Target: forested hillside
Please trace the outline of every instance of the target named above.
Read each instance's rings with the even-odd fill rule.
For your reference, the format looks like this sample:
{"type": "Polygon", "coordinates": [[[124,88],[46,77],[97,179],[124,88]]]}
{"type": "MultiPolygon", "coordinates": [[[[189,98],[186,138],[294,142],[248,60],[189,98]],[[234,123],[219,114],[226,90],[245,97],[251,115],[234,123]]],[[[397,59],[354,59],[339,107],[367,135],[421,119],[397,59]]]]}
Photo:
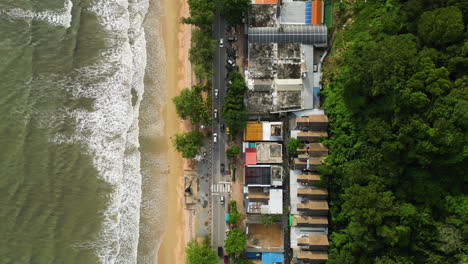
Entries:
{"type": "Polygon", "coordinates": [[[325,141],[331,153],[320,170],[331,194],[331,244],[329,264],[397,263],[446,264],[468,264],[468,199],[467,195],[468,111],[468,44],[467,40],[468,0],[370,0],[368,1],[344,1],[335,5],[335,26],[333,34],[333,46],[325,64],[324,107],[330,121],[329,139],[325,141]]]}

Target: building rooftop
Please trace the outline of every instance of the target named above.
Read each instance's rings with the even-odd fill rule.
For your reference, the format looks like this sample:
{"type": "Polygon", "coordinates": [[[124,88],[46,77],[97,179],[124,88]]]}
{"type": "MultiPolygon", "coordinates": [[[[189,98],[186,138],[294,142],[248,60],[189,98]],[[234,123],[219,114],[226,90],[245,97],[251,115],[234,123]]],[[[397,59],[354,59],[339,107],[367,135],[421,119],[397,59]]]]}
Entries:
{"type": "Polygon", "coordinates": [[[244,131],[244,140],[249,141],[261,141],[263,137],[263,127],[262,123],[256,122],[246,122],[246,125],[244,131]]]}
{"type": "Polygon", "coordinates": [[[278,91],[276,94],[276,98],[275,97],[273,101],[275,110],[278,111],[296,109],[301,109],[301,96],[302,92],[300,91],[278,91]]]}
{"type": "Polygon", "coordinates": [[[293,2],[284,2],[281,6],[280,23],[283,24],[305,24],[306,20],[306,2],[299,1],[295,1],[293,2]]]}
{"type": "MultiPolygon", "coordinates": [[[[256,4],[252,5],[249,14],[249,26],[252,27],[275,27],[277,24],[276,13],[277,15],[277,7],[276,3],[272,4],[268,3],[266,5],[265,1],[266,0],[262,1],[261,6],[256,4]]],[[[271,1],[266,1],[269,2],[271,1]]]]}
{"type": "Polygon", "coordinates": [[[265,192],[265,188],[259,187],[250,187],[248,190],[248,199],[251,200],[268,200],[270,196],[269,193],[269,191],[265,192]]]}
{"type": "Polygon", "coordinates": [[[325,226],[325,228],[328,224],[328,218],[326,217],[315,217],[298,215],[294,215],[292,219],[292,226],[325,226]]]}
{"type": "Polygon", "coordinates": [[[270,194],[270,198],[268,204],[269,209],[268,214],[282,214],[283,212],[282,199],[283,201],[283,190],[281,189],[271,189],[269,190],[270,194]]]}
{"type": "Polygon", "coordinates": [[[304,116],[296,118],[296,122],[299,123],[328,123],[328,118],[327,116],[323,114],[324,115],[312,115],[304,116]]]}
{"type": "Polygon", "coordinates": [[[271,166],[269,165],[249,165],[245,167],[245,184],[249,185],[270,186],[271,184],[271,166]]]}
{"type": "MultiPolygon", "coordinates": [[[[277,65],[277,78],[280,79],[299,79],[300,81],[301,75],[301,65],[298,63],[282,63],[277,65]]],[[[302,81],[301,79],[301,83],[302,85],[302,81]]]]}
{"type": "Polygon", "coordinates": [[[326,138],[328,137],[328,133],[324,131],[308,131],[302,132],[302,131],[297,133],[297,139],[302,140],[300,141],[318,142],[321,137],[326,138]]]}
{"type": "Polygon", "coordinates": [[[249,65],[248,63],[249,77],[255,79],[261,79],[272,80],[273,76],[273,70],[274,48],[274,44],[270,43],[249,43],[249,50],[248,48],[249,56],[249,65]]]}
{"type": "Polygon", "coordinates": [[[296,258],[299,260],[309,260],[324,261],[322,262],[312,262],[315,263],[325,263],[328,259],[328,255],[326,251],[312,251],[298,250],[294,250],[293,254],[295,258],[296,258]]]}
{"type": "Polygon", "coordinates": [[[278,43],[278,59],[283,60],[288,60],[301,59],[301,53],[300,55],[301,48],[301,44],[299,43],[278,43]]]}
{"type": "Polygon", "coordinates": [[[283,173],[283,168],[280,166],[272,166],[272,185],[277,186],[278,186],[282,185],[283,173]]]}
{"type": "Polygon", "coordinates": [[[263,252],[262,255],[261,263],[264,264],[274,264],[283,263],[284,259],[284,257],[283,253],[273,252],[263,252]]]}
{"type": "Polygon", "coordinates": [[[298,211],[299,210],[326,210],[328,211],[329,209],[327,201],[305,201],[305,202],[297,204],[298,211]]]}
{"type": "Polygon", "coordinates": [[[247,108],[250,113],[263,114],[268,114],[272,108],[273,106],[273,97],[271,93],[272,92],[260,92],[248,91],[247,94],[247,108]]]}
{"type": "Polygon", "coordinates": [[[328,34],[326,26],[322,25],[311,25],[289,24],[284,24],[279,27],[271,26],[266,26],[250,27],[248,30],[248,39],[249,43],[293,43],[312,44],[318,47],[327,47],[327,34],[328,34]]]}
{"type": "Polygon", "coordinates": [[[328,237],[327,235],[309,235],[306,237],[298,238],[297,240],[297,244],[300,245],[302,245],[314,247],[319,247],[328,248],[329,244],[328,237]]]}
{"type": "Polygon", "coordinates": [[[246,148],[245,151],[245,164],[248,165],[253,165],[257,164],[257,157],[256,148],[246,148]]]}
{"type": "Polygon", "coordinates": [[[282,163],[283,158],[282,157],[282,144],[278,143],[264,142],[258,142],[256,143],[257,155],[257,163],[282,163]]]}
{"type": "Polygon", "coordinates": [[[283,248],[283,244],[282,229],[280,224],[274,224],[267,226],[260,224],[247,224],[248,231],[247,236],[246,251],[252,251],[252,249],[257,249],[263,252],[282,252],[283,248]]]}
{"type": "Polygon", "coordinates": [[[297,182],[304,182],[313,184],[314,183],[320,181],[320,177],[317,173],[314,173],[310,174],[303,174],[297,175],[297,182]]]}
{"type": "Polygon", "coordinates": [[[282,214],[283,210],[282,203],[283,194],[281,189],[265,188],[256,188],[248,187],[248,196],[247,200],[248,208],[247,212],[253,214],[282,214]]]}
{"type": "Polygon", "coordinates": [[[283,128],[282,122],[274,122],[264,121],[260,122],[253,121],[249,122],[246,122],[246,126],[244,130],[244,141],[283,141],[283,131],[282,126],[283,128]]]}
{"type": "Polygon", "coordinates": [[[273,80],[271,79],[254,79],[253,82],[253,91],[258,92],[271,92],[272,90],[273,80]]]}
{"type": "Polygon", "coordinates": [[[304,148],[300,149],[297,149],[298,153],[301,154],[307,154],[310,156],[319,157],[328,155],[328,148],[324,145],[321,143],[308,143],[310,144],[305,144],[304,148]]]}
{"type": "Polygon", "coordinates": [[[311,24],[314,25],[318,25],[323,24],[323,11],[324,13],[323,7],[324,9],[323,1],[319,1],[315,0],[316,1],[312,1],[312,12],[311,17],[312,15],[311,21],[312,19],[311,24]]]}
{"type": "Polygon", "coordinates": [[[328,119],[326,115],[322,114],[317,114],[319,115],[311,115],[299,117],[296,118],[296,128],[297,130],[306,131],[319,131],[326,132],[328,127],[328,119]]]}
{"type": "Polygon", "coordinates": [[[316,199],[318,200],[327,199],[328,195],[328,193],[327,189],[321,188],[299,188],[298,191],[298,195],[300,196],[304,196],[313,197],[310,199],[316,199]]]}

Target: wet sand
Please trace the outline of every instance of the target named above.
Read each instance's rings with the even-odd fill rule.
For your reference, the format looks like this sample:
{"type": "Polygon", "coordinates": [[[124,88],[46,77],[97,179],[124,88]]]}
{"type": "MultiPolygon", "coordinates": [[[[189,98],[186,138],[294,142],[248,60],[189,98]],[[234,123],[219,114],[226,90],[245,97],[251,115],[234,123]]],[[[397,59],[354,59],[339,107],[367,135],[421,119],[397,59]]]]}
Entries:
{"type": "Polygon", "coordinates": [[[188,60],[188,52],[190,45],[190,25],[185,25],[180,23],[181,17],[188,16],[189,12],[186,0],[160,0],[163,8],[161,24],[161,31],[165,49],[166,59],[165,77],[167,93],[166,104],[163,110],[163,116],[165,120],[165,136],[168,148],[169,170],[169,176],[167,190],[167,206],[168,210],[165,228],[165,234],[160,248],[158,254],[158,264],[167,264],[172,263],[181,264],[185,263],[185,243],[190,239],[187,212],[184,208],[183,183],[184,168],[188,166],[179,153],[172,147],[171,138],[174,134],[182,132],[188,129],[180,120],[176,113],[175,108],[171,99],[175,96],[179,94],[182,89],[191,86],[191,69],[188,60]]]}

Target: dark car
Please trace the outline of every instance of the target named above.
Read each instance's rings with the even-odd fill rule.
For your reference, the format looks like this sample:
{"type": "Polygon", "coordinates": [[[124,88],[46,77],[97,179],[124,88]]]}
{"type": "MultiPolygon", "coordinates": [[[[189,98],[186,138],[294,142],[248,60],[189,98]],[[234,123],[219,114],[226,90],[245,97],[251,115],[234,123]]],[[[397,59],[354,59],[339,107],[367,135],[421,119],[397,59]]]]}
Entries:
{"type": "Polygon", "coordinates": [[[222,247],[218,247],[218,255],[220,258],[223,257],[223,248],[222,247]]]}
{"type": "Polygon", "coordinates": [[[224,163],[221,163],[220,168],[221,174],[224,174],[225,172],[225,167],[224,163]]]}
{"type": "Polygon", "coordinates": [[[237,41],[237,37],[228,37],[228,39],[227,37],[228,41],[232,41],[233,42],[237,41]]]}
{"type": "Polygon", "coordinates": [[[224,261],[224,263],[228,263],[229,261],[229,256],[226,254],[225,254],[223,259],[224,261]]]}
{"type": "Polygon", "coordinates": [[[222,124],[220,126],[220,131],[223,132],[225,131],[225,126],[226,125],[222,124]]]}

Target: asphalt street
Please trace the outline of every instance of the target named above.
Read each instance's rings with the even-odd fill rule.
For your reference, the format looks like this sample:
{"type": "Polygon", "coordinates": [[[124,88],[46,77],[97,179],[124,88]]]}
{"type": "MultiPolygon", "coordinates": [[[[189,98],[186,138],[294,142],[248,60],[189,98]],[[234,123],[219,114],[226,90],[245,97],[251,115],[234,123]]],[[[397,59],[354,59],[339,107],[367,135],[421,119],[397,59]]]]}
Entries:
{"type": "Polygon", "coordinates": [[[225,215],[227,212],[227,204],[229,200],[229,194],[230,186],[226,187],[231,178],[227,175],[221,175],[220,166],[222,162],[226,167],[226,172],[228,172],[227,160],[225,153],[228,140],[228,136],[220,130],[220,126],[223,122],[221,115],[221,105],[224,104],[226,92],[226,83],[225,78],[228,70],[225,68],[227,57],[225,47],[229,44],[226,39],[226,24],[223,18],[221,18],[218,9],[215,14],[215,19],[213,31],[214,37],[217,41],[217,46],[214,58],[213,66],[214,72],[212,83],[212,92],[213,99],[212,103],[213,113],[216,108],[218,113],[217,117],[213,122],[213,133],[217,133],[217,141],[215,144],[212,137],[212,186],[211,190],[212,200],[212,248],[223,247],[227,226],[225,220],[225,215]],[[224,47],[220,47],[219,42],[220,38],[224,38],[224,47]],[[226,202],[222,206],[220,201],[222,195],[226,202]],[[218,88],[218,98],[215,98],[214,92],[218,88]]]}

